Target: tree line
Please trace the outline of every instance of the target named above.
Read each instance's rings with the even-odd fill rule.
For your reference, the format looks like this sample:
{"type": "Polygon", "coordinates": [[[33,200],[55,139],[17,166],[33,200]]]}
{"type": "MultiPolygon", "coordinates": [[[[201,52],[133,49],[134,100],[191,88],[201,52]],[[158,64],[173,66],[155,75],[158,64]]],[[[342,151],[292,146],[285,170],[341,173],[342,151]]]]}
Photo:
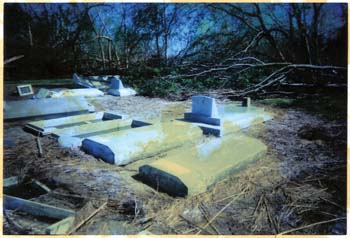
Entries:
{"type": "Polygon", "coordinates": [[[347,49],[347,5],[331,3],[285,3],[281,4],[231,3],[192,4],[124,3],[76,4],[6,3],[4,14],[4,48],[5,68],[5,79],[33,79],[70,77],[75,72],[88,75],[107,74],[119,74],[130,84],[150,95],[180,94],[190,90],[195,91],[210,89],[231,89],[238,95],[251,94],[273,86],[292,82],[322,85],[333,83],[346,83],[347,49]]]}

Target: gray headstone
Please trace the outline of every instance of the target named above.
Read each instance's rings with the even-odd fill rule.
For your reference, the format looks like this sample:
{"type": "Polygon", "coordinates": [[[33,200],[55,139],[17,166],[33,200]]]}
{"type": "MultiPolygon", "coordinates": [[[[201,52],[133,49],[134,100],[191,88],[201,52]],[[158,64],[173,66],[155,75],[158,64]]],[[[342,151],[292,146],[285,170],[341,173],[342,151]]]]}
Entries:
{"type": "Polygon", "coordinates": [[[124,88],[122,82],[118,76],[113,76],[111,80],[111,84],[110,89],[122,89],[124,88]]]}
{"type": "Polygon", "coordinates": [[[193,96],[192,99],[192,113],[207,117],[218,117],[218,112],[216,104],[215,99],[205,96],[193,96]]]}

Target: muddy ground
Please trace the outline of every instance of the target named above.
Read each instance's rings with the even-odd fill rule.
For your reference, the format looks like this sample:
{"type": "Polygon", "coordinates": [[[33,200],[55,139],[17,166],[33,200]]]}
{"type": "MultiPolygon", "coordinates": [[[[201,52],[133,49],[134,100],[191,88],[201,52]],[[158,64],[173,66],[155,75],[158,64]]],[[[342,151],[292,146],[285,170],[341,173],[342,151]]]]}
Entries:
{"type": "MultiPolygon", "coordinates": [[[[38,151],[34,136],[23,131],[24,122],[4,123],[4,177],[17,176],[27,179],[37,179],[51,188],[51,192],[31,199],[64,208],[69,208],[77,211],[90,200],[108,200],[107,206],[72,234],[136,234],[141,232],[159,234],[346,234],[346,120],[330,121],[324,118],[313,115],[302,109],[293,107],[286,109],[265,105],[265,109],[274,113],[274,119],[262,125],[250,128],[245,133],[264,141],[268,148],[266,157],[251,165],[247,169],[216,184],[204,193],[185,198],[175,198],[159,192],[136,180],[137,163],[121,167],[105,163],[77,149],[61,149],[55,139],[49,136],[42,137],[43,157],[38,157],[38,151]]],[[[183,111],[190,107],[190,101],[176,102],[138,96],[134,97],[118,98],[110,96],[90,100],[97,110],[113,111],[134,118],[157,118],[162,121],[182,115],[183,111]]],[[[26,216],[18,212],[7,211],[4,221],[4,234],[38,234],[48,225],[54,222],[26,216]]]]}

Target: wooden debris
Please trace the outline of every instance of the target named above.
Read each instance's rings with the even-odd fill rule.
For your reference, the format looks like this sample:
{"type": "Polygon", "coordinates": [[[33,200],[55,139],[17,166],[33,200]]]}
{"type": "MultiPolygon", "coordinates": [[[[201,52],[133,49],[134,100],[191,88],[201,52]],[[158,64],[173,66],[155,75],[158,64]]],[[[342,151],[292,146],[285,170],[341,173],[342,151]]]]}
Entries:
{"type": "Polygon", "coordinates": [[[14,186],[19,184],[20,182],[20,178],[17,176],[12,176],[14,177],[5,178],[3,181],[3,187],[5,188],[14,186]]]}
{"type": "Polygon", "coordinates": [[[33,179],[32,182],[33,186],[37,187],[42,190],[43,190],[48,193],[51,192],[51,189],[44,184],[39,181],[35,179],[33,179]]]}
{"type": "Polygon", "coordinates": [[[15,210],[20,210],[32,215],[48,217],[58,219],[62,219],[75,214],[75,212],[71,210],[67,209],[60,208],[49,205],[44,204],[19,198],[7,195],[4,195],[4,209],[15,210]]]}
{"type": "Polygon", "coordinates": [[[40,140],[39,136],[38,138],[37,136],[36,141],[38,148],[38,156],[41,158],[43,154],[42,148],[40,140]]]}
{"type": "Polygon", "coordinates": [[[81,227],[84,224],[95,215],[104,208],[107,203],[107,201],[90,201],[80,210],[73,216],[68,217],[48,227],[45,232],[47,234],[71,234],[81,227]]]}
{"type": "Polygon", "coordinates": [[[11,62],[15,61],[24,57],[24,55],[17,55],[19,56],[15,56],[5,60],[4,62],[4,66],[5,65],[11,62]]]}

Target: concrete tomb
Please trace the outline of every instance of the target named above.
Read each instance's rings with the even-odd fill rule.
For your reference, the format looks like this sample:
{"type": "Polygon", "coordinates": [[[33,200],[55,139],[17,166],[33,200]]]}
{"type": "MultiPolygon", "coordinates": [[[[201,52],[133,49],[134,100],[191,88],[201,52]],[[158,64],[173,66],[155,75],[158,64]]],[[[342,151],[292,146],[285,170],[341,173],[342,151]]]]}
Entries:
{"type": "Polygon", "coordinates": [[[111,78],[111,85],[109,91],[108,89],[108,94],[110,94],[116,96],[131,96],[136,94],[136,91],[131,88],[124,88],[123,84],[119,77],[120,76],[115,76],[111,78]]]}
{"type": "Polygon", "coordinates": [[[48,98],[29,100],[11,101],[7,101],[4,110],[4,120],[15,120],[32,118],[39,117],[55,117],[86,113],[94,111],[94,107],[88,103],[84,97],[67,97],[63,98],[48,98]]]}
{"type": "Polygon", "coordinates": [[[139,159],[143,159],[186,144],[194,143],[202,137],[202,131],[198,126],[180,121],[173,121],[170,122],[155,124],[127,130],[123,130],[101,135],[92,136],[83,140],[82,145],[82,149],[88,153],[104,160],[104,161],[112,164],[123,165],[127,164],[139,159]]]}
{"type": "Polygon", "coordinates": [[[139,127],[144,126],[151,125],[151,124],[144,122],[133,120],[111,120],[107,121],[102,121],[89,124],[82,125],[69,127],[60,129],[54,129],[51,131],[52,135],[58,137],[58,141],[62,147],[77,147],[81,146],[83,140],[88,137],[100,135],[102,136],[110,133],[139,127]]]}
{"type": "Polygon", "coordinates": [[[192,112],[184,114],[184,120],[192,123],[199,126],[203,131],[204,134],[208,134],[220,137],[226,134],[232,133],[256,124],[272,119],[271,114],[264,112],[264,109],[255,107],[243,107],[238,105],[232,104],[216,105],[215,99],[209,97],[203,96],[192,96],[192,112]]]}
{"type": "Polygon", "coordinates": [[[237,133],[221,138],[209,138],[188,148],[189,147],[168,152],[166,158],[160,159],[150,163],[147,163],[139,168],[139,175],[142,181],[155,188],[174,196],[181,196],[194,195],[205,191],[211,186],[217,182],[244,169],[248,165],[265,155],[267,148],[263,143],[256,139],[252,138],[237,133]]]}
{"type": "MultiPolygon", "coordinates": [[[[85,126],[92,129],[89,130],[93,130],[97,127],[91,126],[95,123],[100,122],[107,122],[111,120],[120,119],[122,118],[122,116],[108,112],[97,112],[95,113],[90,113],[81,115],[64,117],[53,119],[37,121],[28,122],[25,128],[30,131],[33,131],[35,135],[40,134],[45,135],[54,133],[58,136],[63,135],[66,128],[67,129],[74,128],[78,131],[81,129],[76,126],[85,126]]],[[[77,134],[71,133],[69,135],[77,134]]]]}

